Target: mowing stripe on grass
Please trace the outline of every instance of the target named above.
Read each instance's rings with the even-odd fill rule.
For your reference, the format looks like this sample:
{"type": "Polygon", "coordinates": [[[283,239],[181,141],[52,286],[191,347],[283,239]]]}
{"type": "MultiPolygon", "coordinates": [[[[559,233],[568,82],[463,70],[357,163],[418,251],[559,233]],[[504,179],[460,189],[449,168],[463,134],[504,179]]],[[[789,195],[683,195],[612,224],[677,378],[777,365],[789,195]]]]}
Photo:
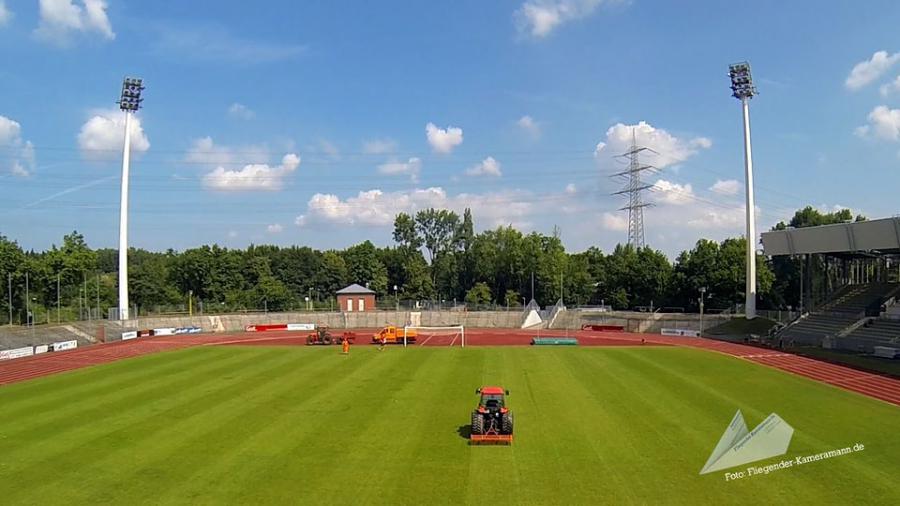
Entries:
{"type": "Polygon", "coordinates": [[[340,356],[333,348],[279,347],[204,347],[127,360],[25,385],[42,400],[22,398],[15,385],[0,390],[0,402],[18,415],[0,419],[0,484],[5,504],[147,504],[241,504],[301,503],[332,504],[633,504],[812,503],[817,504],[888,503],[899,495],[900,441],[889,429],[897,416],[897,408],[758,365],[709,352],[674,348],[465,348],[417,347],[379,352],[373,347],[355,348],[351,356],[340,356]],[[722,473],[699,475],[699,470],[736,408],[743,409],[751,426],[774,410],[797,429],[786,459],[862,442],[866,451],[753,478],[726,482],[722,473]],[[516,415],[515,443],[510,447],[469,447],[464,437],[476,399],[474,387],[494,383],[510,389],[509,405],[516,415]],[[64,385],[69,392],[51,408],[49,391],[64,385]],[[120,389],[117,382],[126,376],[135,380],[120,389]],[[21,404],[44,407],[32,413],[21,404]]]}
{"type": "MultiPolygon", "coordinates": [[[[157,482],[173,481],[189,485],[191,493],[197,490],[193,474],[217,465],[232,448],[246,446],[253,436],[268,429],[279,411],[283,412],[290,409],[278,402],[278,394],[307,386],[300,383],[297,370],[317,378],[332,366],[323,354],[301,355],[277,348],[256,348],[238,353],[254,358],[252,368],[237,381],[222,385],[214,390],[205,391],[199,399],[176,406],[167,417],[170,421],[164,428],[166,437],[156,440],[151,439],[139,442],[129,450],[142,455],[141,460],[133,468],[125,470],[108,483],[121,482],[116,498],[123,502],[154,488],[157,482]],[[148,472],[153,472],[152,479],[147,479],[148,472]],[[262,412],[271,415],[260,418],[262,412]]],[[[231,481],[235,475],[221,475],[221,481],[231,481]]]]}
{"type": "MultiPolygon", "coordinates": [[[[230,355],[220,361],[203,364],[197,359],[190,368],[157,380],[138,384],[116,386],[114,376],[111,382],[113,386],[102,394],[91,398],[90,402],[68,403],[61,400],[60,404],[65,407],[35,413],[29,417],[29,423],[22,424],[10,419],[4,421],[4,432],[15,437],[7,446],[6,450],[11,458],[25,458],[16,452],[23,449],[29,454],[40,454],[45,446],[51,446],[53,441],[42,437],[32,441],[36,435],[50,433],[75,441],[85,434],[106,431],[121,419],[131,419],[135,405],[146,399],[170,399],[175,392],[193,385],[196,379],[195,375],[206,373],[215,374],[227,372],[243,361],[240,356],[230,355]]],[[[57,442],[52,450],[57,453],[67,453],[72,449],[57,442]]],[[[93,376],[83,379],[87,381],[103,381],[104,376],[93,376]]]]}
{"type": "MultiPolygon", "coordinates": [[[[366,360],[361,350],[348,357],[335,354],[331,348],[318,348],[313,350],[291,349],[292,354],[316,354],[324,357],[322,371],[309,371],[290,382],[277,385],[274,390],[261,398],[260,402],[280,398],[288,405],[266,419],[266,424],[247,432],[240,438],[232,441],[192,477],[193,483],[187,483],[171,491],[176,496],[191,488],[212,490],[208,499],[216,503],[216,497],[239,497],[242,502],[264,502],[253,493],[263,488],[270,497],[279,494],[278,482],[287,480],[287,489],[295,497],[298,487],[305,492],[317,483],[308,479],[317,475],[316,469],[329,469],[321,462],[308,459],[308,455],[317,451],[317,443],[323,434],[337,435],[347,419],[356,413],[347,402],[347,394],[359,390],[359,386],[379,389],[381,380],[396,366],[383,353],[378,361],[366,360]],[[272,462],[284,462],[277,472],[272,472],[272,462]]],[[[346,451],[347,447],[342,445],[335,450],[346,451]]]]}
{"type": "MultiPolygon", "coordinates": [[[[62,484],[71,479],[66,470],[79,469],[82,482],[93,483],[112,476],[116,477],[131,467],[140,465],[139,450],[135,445],[145,444],[152,446],[172,436],[168,415],[180,412],[193,413],[203,398],[219,403],[221,393],[229,388],[228,382],[223,380],[223,374],[237,370],[244,372],[253,365],[247,362],[253,357],[238,353],[225,360],[196,367],[173,376],[174,381],[166,381],[153,388],[142,390],[112,403],[101,403],[111,409],[102,413],[103,417],[83,416],[73,419],[62,433],[68,435],[63,439],[51,439],[47,445],[46,438],[30,445],[30,452],[18,463],[27,462],[31,463],[20,470],[22,477],[16,492],[23,492],[31,488],[47,491],[51,495],[55,495],[54,489],[68,490],[75,494],[79,488],[62,484]],[[121,467],[122,460],[129,463],[129,467],[121,467]],[[153,437],[157,434],[162,435],[158,441],[153,437]]],[[[120,489],[124,485],[116,478],[116,482],[107,487],[110,491],[120,489]]]]}
{"type": "Polygon", "coordinates": [[[15,411],[4,411],[0,416],[18,417],[27,412],[39,412],[58,405],[60,401],[78,396],[91,397],[111,389],[121,388],[134,383],[141,383],[155,375],[163,375],[182,369],[186,363],[190,364],[195,358],[189,355],[181,355],[168,352],[157,353],[139,358],[145,361],[143,367],[135,367],[130,363],[111,362],[41,377],[19,383],[3,386],[0,390],[0,396],[11,406],[15,407],[15,411]],[[105,376],[103,381],[90,381],[91,377],[99,375],[105,376]],[[111,374],[116,374],[116,382],[112,383],[105,377],[111,374]],[[99,370],[97,366],[105,366],[99,370]]]}

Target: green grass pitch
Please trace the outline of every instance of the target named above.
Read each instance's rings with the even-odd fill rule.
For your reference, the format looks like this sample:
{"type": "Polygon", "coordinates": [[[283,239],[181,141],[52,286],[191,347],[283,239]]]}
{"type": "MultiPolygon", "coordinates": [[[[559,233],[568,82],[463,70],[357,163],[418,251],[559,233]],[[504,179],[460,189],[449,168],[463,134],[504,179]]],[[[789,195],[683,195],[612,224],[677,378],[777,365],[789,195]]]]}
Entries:
{"type": "Polygon", "coordinates": [[[0,502],[7,504],[476,504],[768,504],[895,504],[900,495],[899,408],[781,372],[706,351],[669,347],[575,348],[480,347],[458,348],[353,348],[351,356],[341,356],[334,347],[199,347],[140,357],[0,388],[0,502]],[[772,411],[796,428],[787,455],[757,463],[764,464],[863,443],[864,451],[728,482],[723,471],[701,476],[698,472],[736,410],[741,408],[751,429],[772,411]],[[461,433],[477,400],[473,390],[482,384],[499,384],[512,391],[508,401],[516,416],[516,440],[511,447],[469,447],[461,433]]]}

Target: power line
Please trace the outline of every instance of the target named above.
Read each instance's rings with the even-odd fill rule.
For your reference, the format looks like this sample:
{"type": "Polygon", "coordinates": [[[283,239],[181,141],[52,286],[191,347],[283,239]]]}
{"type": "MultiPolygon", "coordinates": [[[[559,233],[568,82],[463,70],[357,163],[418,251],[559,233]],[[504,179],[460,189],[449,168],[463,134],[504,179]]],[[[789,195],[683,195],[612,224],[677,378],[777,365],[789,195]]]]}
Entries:
{"type": "Polygon", "coordinates": [[[632,128],[632,142],[630,150],[618,157],[628,157],[629,165],[627,170],[612,175],[611,177],[626,176],[628,180],[624,189],[614,193],[611,195],[626,195],[628,199],[628,204],[620,209],[628,212],[628,244],[637,249],[643,248],[645,244],[644,230],[643,209],[653,205],[652,203],[644,203],[642,197],[642,192],[654,187],[641,183],[641,176],[642,172],[656,169],[650,165],[642,165],[639,160],[639,153],[646,151],[656,152],[649,148],[637,146],[636,133],[632,128]]]}

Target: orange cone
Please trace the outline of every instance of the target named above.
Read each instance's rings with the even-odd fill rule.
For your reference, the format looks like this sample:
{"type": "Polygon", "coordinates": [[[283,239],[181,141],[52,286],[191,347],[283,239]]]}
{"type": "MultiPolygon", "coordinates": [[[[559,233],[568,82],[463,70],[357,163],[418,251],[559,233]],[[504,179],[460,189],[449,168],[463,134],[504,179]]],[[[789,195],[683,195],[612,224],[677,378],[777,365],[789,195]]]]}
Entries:
{"type": "Polygon", "coordinates": [[[348,338],[343,340],[342,350],[342,354],[349,354],[350,346],[348,338]]]}

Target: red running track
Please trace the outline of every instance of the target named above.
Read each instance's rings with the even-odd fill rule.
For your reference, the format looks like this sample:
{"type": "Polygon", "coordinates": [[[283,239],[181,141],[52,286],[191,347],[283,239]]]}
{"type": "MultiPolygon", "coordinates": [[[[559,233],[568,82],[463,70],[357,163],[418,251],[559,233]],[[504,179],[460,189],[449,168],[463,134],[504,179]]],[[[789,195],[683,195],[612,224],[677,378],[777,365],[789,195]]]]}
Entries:
{"type": "MultiPolygon", "coordinates": [[[[564,336],[577,337],[581,346],[628,346],[643,345],[666,346],[684,346],[715,351],[795,374],[900,406],[900,380],[890,378],[800,356],[738,344],[698,338],[662,336],[663,335],[588,331],[533,331],[502,329],[467,329],[465,333],[467,346],[528,346],[532,338],[540,336],[564,336]]],[[[201,345],[305,345],[306,332],[273,331],[275,332],[163,336],[90,346],[69,351],[49,353],[18,359],[0,362],[0,385],[10,384],[56,373],[78,369],[131,357],[201,345]]],[[[446,346],[459,344],[459,336],[452,334],[420,334],[418,346],[446,346]]],[[[355,345],[369,345],[374,329],[358,329],[355,345]]]]}

